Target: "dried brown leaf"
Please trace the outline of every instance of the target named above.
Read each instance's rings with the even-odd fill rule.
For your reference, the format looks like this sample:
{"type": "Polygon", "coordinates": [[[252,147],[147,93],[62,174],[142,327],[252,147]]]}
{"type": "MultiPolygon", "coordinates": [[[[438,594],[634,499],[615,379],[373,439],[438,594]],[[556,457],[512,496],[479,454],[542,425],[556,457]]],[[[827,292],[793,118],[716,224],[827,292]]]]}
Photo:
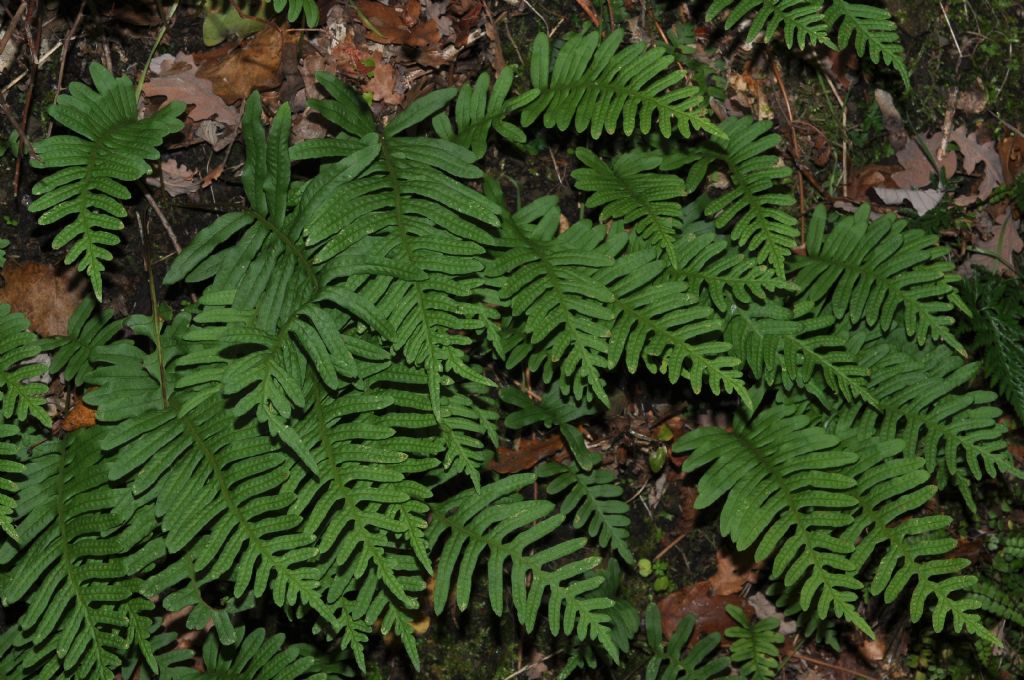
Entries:
{"type": "Polygon", "coordinates": [[[254,90],[262,91],[276,88],[282,83],[281,64],[285,35],[277,26],[270,25],[264,30],[233,48],[221,48],[196,55],[196,60],[199,65],[197,76],[209,80],[215,92],[226,102],[230,104],[243,100],[254,90]]]}
{"type": "Polygon", "coordinates": [[[9,304],[14,311],[23,313],[28,319],[30,329],[42,336],[53,336],[66,335],[69,319],[83,298],[84,290],[81,279],[76,279],[74,270],[68,268],[59,274],[51,265],[35,262],[8,263],[2,272],[4,285],[0,289],[0,303],[9,304]]]}
{"type": "Polygon", "coordinates": [[[188,117],[195,122],[216,118],[219,122],[232,127],[237,126],[240,119],[240,114],[237,108],[227,105],[223,99],[215,93],[210,81],[197,76],[197,67],[192,55],[180,53],[175,58],[170,55],[161,55],[153,60],[151,71],[157,76],[144,83],[142,91],[146,97],[162,96],[169,100],[180,101],[189,106],[188,117]]]}

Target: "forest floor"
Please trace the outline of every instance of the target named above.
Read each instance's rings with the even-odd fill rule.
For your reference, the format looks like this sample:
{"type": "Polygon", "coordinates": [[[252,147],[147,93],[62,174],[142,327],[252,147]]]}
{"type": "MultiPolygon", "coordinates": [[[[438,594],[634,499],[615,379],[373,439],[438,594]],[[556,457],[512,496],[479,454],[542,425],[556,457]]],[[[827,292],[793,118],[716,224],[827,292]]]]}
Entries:
{"type": "MultiPolygon", "coordinates": [[[[219,213],[241,201],[240,172],[246,156],[239,133],[241,103],[252,90],[261,92],[266,113],[288,103],[293,113],[293,141],[324,136],[328,128],[305,103],[318,95],[315,72],[332,72],[362,92],[378,116],[385,119],[425,92],[474,81],[480,73],[528,62],[530,43],[539,30],[557,36],[589,24],[625,28],[631,39],[654,43],[675,39],[716,97],[720,113],[748,113],[774,123],[788,165],[798,168],[793,183],[802,212],[820,201],[841,208],[868,201],[879,211],[925,212],[933,198],[926,190],[937,164],[956,189],[946,195],[941,224],[931,225],[958,254],[960,267],[1013,268],[1023,246],[1018,222],[971,209],[1018,173],[1024,160],[1024,4],[1013,0],[887,1],[903,36],[912,88],[904,89],[897,75],[846,52],[792,51],[743,44],[744,32],[702,22],[704,4],[637,0],[462,0],[391,2],[328,0],[319,2],[320,22],[315,29],[288,28],[286,21],[216,13],[193,1],[172,5],[159,0],[3,1],[0,46],[0,237],[11,241],[0,299],[26,311],[39,331],[58,335],[87,287],[61,264],[64,254],[50,247],[56,228],[42,227],[28,207],[39,173],[33,170],[31,141],[50,135],[54,125],[46,109],[74,81],[89,81],[89,63],[100,62],[114,74],[142,80],[143,104],[151,110],[172,98],[189,104],[186,128],[167,145],[154,174],[133,199],[118,255],[110,265],[105,304],[119,314],[151,313],[153,301],[180,306],[191,291],[161,285],[170,259],[219,213]]],[[[719,631],[733,623],[721,611],[722,604],[745,599],[758,567],[718,542],[716,529],[694,509],[695,488],[671,464],[662,466],[666,442],[690,426],[689,420],[728,422],[730,403],[686,404],[664,385],[622,375],[609,413],[587,424],[588,445],[614,461],[632,503],[632,551],[651,562],[651,574],[626,573],[623,587],[638,603],[655,598],[667,619],[697,612],[701,632],[719,631]]],[[[526,646],[514,625],[490,617],[483,597],[466,614],[426,620],[421,650],[424,678],[554,678],[560,660],[549,658],[543,637],[526,646]]],[[[963,659],[959,641],[915,635],[896,625],[891,638],[874,642],[846,634],[829,646],[788,636],[782,678],[939,677],[938,669],[963,659]]],[[[582,213],[567,182],[575,161],[570,152],[537,138],[521,154],[489,153],[486,168],[526,202],[536,195],[557,192],[570,219],[582,213]]],[[[506,441],[497,464],[524,470],[563,448],[559,435],[537,430],[533,438],[506,441]]],[[[400,650],[382,647],[374,661],[381,678],[409,676],[400,650]]],[[[606,677],[640,678],[642,660],[628,659],[606,677]]],[[[981,512],[1004,516],[1021,510],[995,501],[981,512]]],[[[983,551],[980,541],[961,550],[974,559],[983,551]]]]}

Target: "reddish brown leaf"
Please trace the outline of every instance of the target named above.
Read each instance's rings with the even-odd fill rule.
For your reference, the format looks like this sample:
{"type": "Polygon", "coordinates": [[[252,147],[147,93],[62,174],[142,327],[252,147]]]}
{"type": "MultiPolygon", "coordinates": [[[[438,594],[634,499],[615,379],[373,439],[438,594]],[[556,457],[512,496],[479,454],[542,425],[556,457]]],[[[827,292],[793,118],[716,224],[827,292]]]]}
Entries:
{"type": "Polygon", "coordinates": [[[736,624],[725,611],[725,605],[733,604],[744,609],[748,615],[752,615],[752,611],[743,599],[736,595],[717,595],[709,581],[700,581],[668,595],[657,603],[662,619],[663,634],[665,639],[669,639],[681,620],[690,613],[696,616],[695,633],[690,642],[691,646],[702,637],[711,633],[723,633],[725,629],[736,624]]]}
{"type": "Polygon", "coordinates": [[[502,474],[512,474],[531,469],[537,465],[540,461],[560,451],[565,447],[561,435],[554,435],[544,439],[534,440],[521,440],[516,448],[498,447],[497,458],[489,462],[486,467],[502,474]]]}
{"type": "Polygon", "coordinates": [[[367,29],[367,39],[384,44],[403,45],[414,47],[424,47],[438,43],[442,35],[435,22],[430,20],[419,23],[419,0],[414,3],[416,7],[415,11],[404,11],[396,7],[391,7],[372,0],[358,0],[357,6],[360,19],[367,29]]]}
{"type": "Polygon", "coordinates": [[[243,100],[254,90],[270,90],[278,87],[282,82],[281,61],[285,35],[277,26],[270,25],[264,30],[233,48],[222,48],[195,55],[196,61],[199,65],[197,75],[210,81],[213,89],[224,101],[230,104],[243,100]]]}
{"type": "Polygon", "coordinates": [[[28,318],[31,330],[42,336],[66,335],[68,321],[82,299],[84,290],[81,279],[76,282],[74,270],[68,269],[59,274],[51,265],[35,262],[26,262],[19,264],[9,262],[2,272],[4,284],[0,289],[0,303],[9,304],[14,311],[21,312],[28,318]]]}

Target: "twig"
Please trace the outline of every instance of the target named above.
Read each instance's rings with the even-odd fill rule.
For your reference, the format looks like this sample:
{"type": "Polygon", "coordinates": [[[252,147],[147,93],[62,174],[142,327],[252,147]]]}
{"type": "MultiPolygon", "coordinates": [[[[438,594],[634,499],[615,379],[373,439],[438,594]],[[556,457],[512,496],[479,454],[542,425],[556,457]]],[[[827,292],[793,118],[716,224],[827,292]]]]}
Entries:
{"type": "Polygon", "coordinates": [[[654,556],[651,561],[656,562],[682,541],[691,532],[683,532],[673,540],[654,556]]]}
{"type": "Polygon", "coordinates": [[[510,680],[526,672],[538,664],[543,662],[563,652],[560,650],[556,650],[556,651],[536,661],[526,665],[514,672],[506,676],[502,680],[510,680]]]}
{"type": "Polygon", "coordinates": [[[23,0],[9,22],[7,31],[4,33],[3,37],[0,37],[0,53],[2,53],[7,46],[8,42],[15,32],[15,26],[20,20],[22,16],[27,10],[27,2],[23,0]]]}
{"type": "Polygon", "coordinates": [[[143,190],[143,194],[145,198],[163,226],[177,254],[181,253],[182,249],[169,222],[157,203],[148,190],[143,190]]]}
{"type": "MultiPolygon", "coordinates": [[[[61,56],[55,90],[55,94],[59,94],[63,86],[63,82],[68,54],[76,32],[84,16],[85,2],[82,2],[72,25],[63,42],[61,56]]],[[[51,137],[54,123],[51,117],[47,131],[47,137],[51,137]]]]}
{"type": "Polygon", "coordinates": [[[140,71],[135,90],[136,100],[141,96],[142,90],[150,65],[155,54],[169,27],[169,23],[173,18],[178,7],[178,1],[175,0],[170,9],[167,13],[161,25],[156,38],[145,63],[140,71]]]}
{"type": "Polygon", "coordinates": [[[951,24],[946,8],[945,3],[940,3],[940,8],[952,38],[960,59],[963,59],[963,53],[955,32],[951,24]]]}
{"type": "MultiPolygon", "coordinates": [[[[782,95],[786,111],[786,124],[789,131],[791,151],[796,164],[800,164],[800,151],[793,121],[793,114],[790,102],[779,65],[777,60],[773,58],[772,63],[773,74],[782,95]]],[[[805,191],[803,173],[797,174],[798,184],[800,231],[800,248],[806,248],[806,213],[805,191]]]]}
{"type": "Polygon", "coordinates": [[[844,667],[816,658],[804,655],[798,652],[793,652],[791,656],[806,662],[840,672],[847,673],[866,680],[878,680],[877,676],[869,675],[856,670],[844,667]]]}
{"type": "Polygon", "coordinates": [[[577,4],[587,16],[589,20],[593,23],[595,27],[600,27],[601,22],[590,0],[576,0],[577,4]]]}

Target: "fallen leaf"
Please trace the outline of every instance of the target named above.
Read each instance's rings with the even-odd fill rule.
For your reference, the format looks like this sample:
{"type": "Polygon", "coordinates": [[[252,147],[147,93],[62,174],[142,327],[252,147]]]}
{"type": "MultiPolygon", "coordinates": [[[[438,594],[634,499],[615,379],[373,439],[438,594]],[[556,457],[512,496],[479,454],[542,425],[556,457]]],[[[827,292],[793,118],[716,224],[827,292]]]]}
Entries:
{"type": "Polygon", "coordinates": [[[193,193],[200,189],[201,180],[197,176],[198,172],[180,164],[175,159],[167,159],[161,163],[161,177],[148,177],[146,183],[155,187],[163,187],[164,191],[173,197],[193,193]]]}
{"type": "Polygon", "coordinates": [[[990,141],[982,143],[978,141],[977,132],[967,134],[965,126],[961,126],[952,132],[949,138],[951,142],[956,144],[959,152],[963,158],[963,171],[968,174],[973,174],[979,163],[985,164],[981,182],[978,188],[978,196],[981,200],[985,200],[991,195],[992,191],[1004,182],[1000,156],[996,149],[994,142],[990,141]]]}
{"type": "Polygon", "coordinates": [[[378,101],[390,105],[400,105],[404,99],[405,88],[396,87],[395,69],[391,64],[383,63],[377,63],[372,76],[364,87],[363,91],[371,93],[374,101],[378,101]]]}
{"type": "Polygon", "coordinates": [[[979,266],[1001,274],[1011,271],[1004,263],[1012,263],[1016,254],[1024,250],[1024,241],[1020,235],[1021,221],[1014,216],[1013,211],[1004,205],[992,207],[994,214],[990,216],[989,211],[980,211],[974,225],[985,236],[975,241],[976,247],[993,252],[997,257],[993,257],[984,253],[974,253],[965,261],[962,270],[969,271],[971,266],[979,266]]]}
{"type": "Polygon", "coordinates": [[[754,564],[744,563],[741,559],[739,564],[735,561],[741,557],[723,551],[719,549],[716,555],[716,573],[707,580],[716,595],[725,596],[740,593],[746,584],[757,582],[759,575],[760,563],[754,564]]]}
{"type": "Polygon", "coordinates": [[[76,272],[72,269],[66,269],[59,273],[51,265],[35,262],[8,263],[2,272],[4,285],[0,289],[0,302],[10,305],[13,310],[22,313],[29,319],[29,328],[40,336],[58,336],[67,334],[68,321],[83,298],[85,288],[81,279],[76,280],[76,272]]]}
{"type": "Polygon", "coordinates": [[[750,615],[752,611],[743,599],[734,594],[725,596],[715,594],[709,581],[700,581],[668,595],[657,603],[662,619],[663,634],[666,640],[670,638],[680,622],[685,616],[692,614],[696,617],[695,632],[690,641],[690,645],[695,644],[697,640],[711,633],[723,633],[725,629],[736,624],[725,610],[725,604],[733,604],[742,608],[750,615]]]}
{"type": "Polygon", "coordinates": [[[565,446],[561,436],[557,434],[543,439],[520,440],[515,448],[497,447],[497,458],[487,463],[486,468],[504,474],[513,474],[534,468],[540,461],[562,450],[565,446]]]}
{"type": "Polygon", "coordinates": [[[96,423],[96,410],[85,404],[80,396],[76,395],[73,406],[66,416],[60,423],[60,429],[67,433],[84,427],[93,427],[96,423]]]}
{"type": "Polygon", "coordinates": [[[797,623],[793,620],[786,618],[782,612],[762,593],[758,592],[750,596],[747,601],[753,610],[758,619],[776,618],[780,623],[778,631],[781,635],[788,636],[794,634],[798,631],[797,623]]]}
{"type": "Polygon", "coordinates": [[[199,65],[197,75],[210,81],[213,89],[224,101],[230,104],[243,100],[254,90],[272,90],[282,83],[280,68],[285,34],[276,26],[270,25],[253,37],[232,48],[221,48],[195,55],[196,61],[199,65]]]}
{"type": "Polygon", "coordinates": [[[359,18],[367,29],[366,37],[370,40],[384,44],[403,45],[414,47],[424,47],[441,42],[441,33],[435,21],[429,20],[419,23],[419,0],[413,0],[402,9],[382,4],[373,0],[358,0],[357,7],[359,18]]]}
{"type": "Polygon", "coordinates": [[[154,58],[150,69],[157,76],[144,83],[142,93],[147,97],[161,96],[171,100],[184,102],[189,108],[187,115],[194,123],[215,118],[222,124],[235,127],[241,119],[238,109],[228,105],[214,90],[210,81],[197,76],[197,67],[192,55],[180,53],[175,57],[167,54],[154,58]]]}
{"type": "MultiPolygon", "coordinates": [[[[905,147],[897,152],[897,158],[903,170],[892,174],[891,177],[895,184],[895,188],[912,189],[927,187],[932,183],[932,176],[935,170],[926,155],[915,141],[910,141],[905,147]]],[[[956,174],[957,168],[956,155],[947,153],[944,157],[940,167],[944,170],[946,178],[951,178],[956,174]]],[[[937,133],[923,140],[933,159],[938,159],[938,151],[942,141],[941,134],[937,133]]]]}
{"type": "Polygon", "coordinates": [[[1004,180],[1008,185],[1013,183],[1018,175],[1024,167],[1024,138],[1016,135],[1010,135],[1000,140],[998,147],[998,152],[1000,157],[1004,180]]]}
{"type": "Polygon", "coordinates": [[[873,190],[880,200],[887,205],[898,205],[907,200],[918,215],[924,215],[941,202],[943,193],[934,189],[897,189],[875,186],[873,190]]]}

